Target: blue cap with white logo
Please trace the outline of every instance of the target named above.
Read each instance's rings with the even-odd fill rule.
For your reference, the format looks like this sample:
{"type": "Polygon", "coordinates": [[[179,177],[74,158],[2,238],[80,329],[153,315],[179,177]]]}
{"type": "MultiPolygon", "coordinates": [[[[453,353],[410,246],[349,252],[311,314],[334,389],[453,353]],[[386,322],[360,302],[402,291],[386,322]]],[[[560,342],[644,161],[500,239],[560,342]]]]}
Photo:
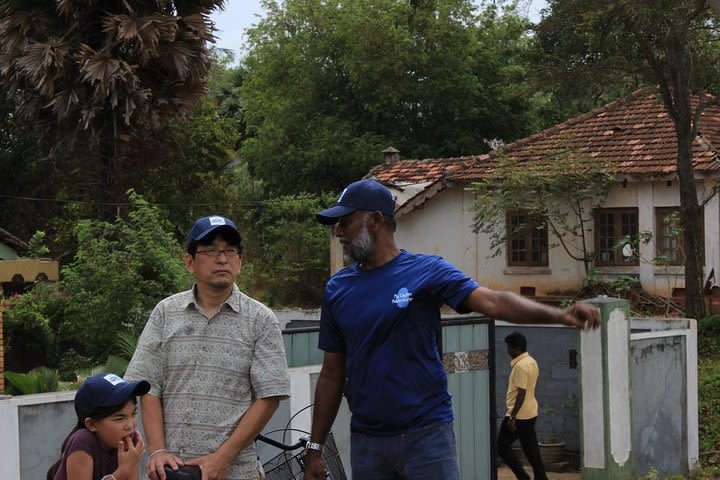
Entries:
{"type": "Polygon", "coordinates": [[[127,382],[117,375],[110,373],[100,373],[88,378],[82,383],[75,396],[74,403],[74,407],[78,418],[82,420],[88,417],[92,417],[99,408],[120,405],[127,401],[132,397],[147,394],[150,389],[150,383],[144,380],[135,382],[127,382]]]}
{"type": "Polygon", "coordinates": [[[395,199],[389,190],[384,186],[375,180],[369,179],[365,179],[353,183],[345,188],[334,206],[320,212],[316,214],[317,220],[321,223],[328,225],[338,222],[340,218],[357,210],[372,211],[379,211],[385,215],[394,216],[395,206],[395,199]]]}
{"type": "Polygon", "coordinates": [[[231,219],[217,215],[211,215],[209,216],[201,217],[196,220],[188,235],[187,242],[189,244],[201,240],[214,231],[220,228],[226,229],[229,232],[237,239],[237,243],[239,244],[241,240],[240,233],[235,224],[231,219]]]}

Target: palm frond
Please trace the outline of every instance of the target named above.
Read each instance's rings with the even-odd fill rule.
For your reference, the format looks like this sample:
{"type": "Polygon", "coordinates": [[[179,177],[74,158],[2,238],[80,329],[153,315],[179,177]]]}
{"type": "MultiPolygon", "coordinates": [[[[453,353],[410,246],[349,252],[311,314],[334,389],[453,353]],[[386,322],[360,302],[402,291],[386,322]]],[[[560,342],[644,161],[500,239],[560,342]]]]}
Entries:
{"type": "Polygon", "coordinates": [[[44,366],[40,366],[32,370],[31,372],[36,378],[41,393],[58,391],[59,377],[58,371],[44,366]]]}
{"type": "Polygon", "coordinates": [[[121,358],[115,355],[110,355],[108,358],[104,367],[104,370],[122,377],[125,373],[126,370],[129,364],[128,360],[121,358]]]}
{"type": "Polygon", "coordinates": [[[115,347],[118,356],[129,361],[132,357],[137,347],[138,337],[130,332],[120,332],[117,337],[115,347]]]}

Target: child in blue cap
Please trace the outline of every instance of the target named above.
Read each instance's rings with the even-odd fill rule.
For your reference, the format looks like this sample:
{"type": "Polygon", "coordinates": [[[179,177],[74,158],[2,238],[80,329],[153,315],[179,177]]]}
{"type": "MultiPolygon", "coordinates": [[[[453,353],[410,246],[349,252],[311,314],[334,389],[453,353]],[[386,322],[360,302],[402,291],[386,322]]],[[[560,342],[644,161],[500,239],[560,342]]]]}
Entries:
{"type": "Polygon", "coordinates": [[[46,480],[68,480],[81,479],[104,480],[137,480],[139,476],[139,464],[144,452],[144,443],[137,429],[136,410],[136,396],[143,395],[149,391],[150,385],[147,381],[127,382],[115,374],[100,373],[85,380],[76,393],[74,404],[78,419],[77,424],[64,441],[61,448],[61,457],[48,471],[46,480]]]}

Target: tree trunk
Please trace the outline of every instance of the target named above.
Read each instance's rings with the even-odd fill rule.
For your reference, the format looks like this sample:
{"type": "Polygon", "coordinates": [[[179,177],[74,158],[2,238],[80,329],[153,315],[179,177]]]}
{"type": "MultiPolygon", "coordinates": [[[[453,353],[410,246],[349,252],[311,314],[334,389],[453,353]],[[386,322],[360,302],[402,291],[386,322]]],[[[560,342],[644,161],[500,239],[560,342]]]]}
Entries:
{"type": "Polygon", "coordinates": [[[702,291],[703,281],[704,251],[704,240],[702,236],[701,220],[703,213],[697,198],[697,190],[693,170],[692,160],[693,156],[692,147],[693,142],[692,111],[689,95],[685,96],[677,92],[674,99],[677,113],[676,124],[676,132],[678,144],[677,161],[680,194],[681,216],[683,227],[683,237],[685,245],[685,278],[686,312],[690,317],[698,319],[705,317],[705,305],[702,291]]]}
{"type": "Polygon", "coordinates": [[[116,208],[112,204],[114,199],[112,194],[114,186],[115,173],[114,168],[115,162],[113,156],[113,149],[108,147],[106,142],[101,142],[100,151],[100,168],[98,172],[96,195],[96,200],[97,218],[110,223],[114,222],[117,216],[116,208]]]}

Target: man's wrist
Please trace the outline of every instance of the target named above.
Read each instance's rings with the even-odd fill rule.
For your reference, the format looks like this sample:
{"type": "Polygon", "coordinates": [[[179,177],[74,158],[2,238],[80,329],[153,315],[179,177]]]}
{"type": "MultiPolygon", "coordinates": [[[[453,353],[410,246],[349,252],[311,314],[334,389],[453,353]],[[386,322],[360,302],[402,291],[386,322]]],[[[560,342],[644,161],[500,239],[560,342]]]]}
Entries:
{"type": "Polygon", "coordinates": [[[306,454],[314,453],[321,454],[324,446],[322,444],[314,442],[308,442],[305,448],[306,454]]]}
{"type": "Polygon", "coordinates": [[[210,455],[214,455],[219,461],[222,464],[229,467],[229,466],[233,461],[238,454],[233,454],[232,449],[228,448],[222,448],[227,446],[224,444],[215,452],[210,455]]]}
{"type": "Polygon", "coordinates": [[[159,455],[163,453],[168,453],[168,451],[164,448],[156,448],[158,449],[150,450],[152,452],[149,454],[148,461],[155,456],[159,455]]]}

